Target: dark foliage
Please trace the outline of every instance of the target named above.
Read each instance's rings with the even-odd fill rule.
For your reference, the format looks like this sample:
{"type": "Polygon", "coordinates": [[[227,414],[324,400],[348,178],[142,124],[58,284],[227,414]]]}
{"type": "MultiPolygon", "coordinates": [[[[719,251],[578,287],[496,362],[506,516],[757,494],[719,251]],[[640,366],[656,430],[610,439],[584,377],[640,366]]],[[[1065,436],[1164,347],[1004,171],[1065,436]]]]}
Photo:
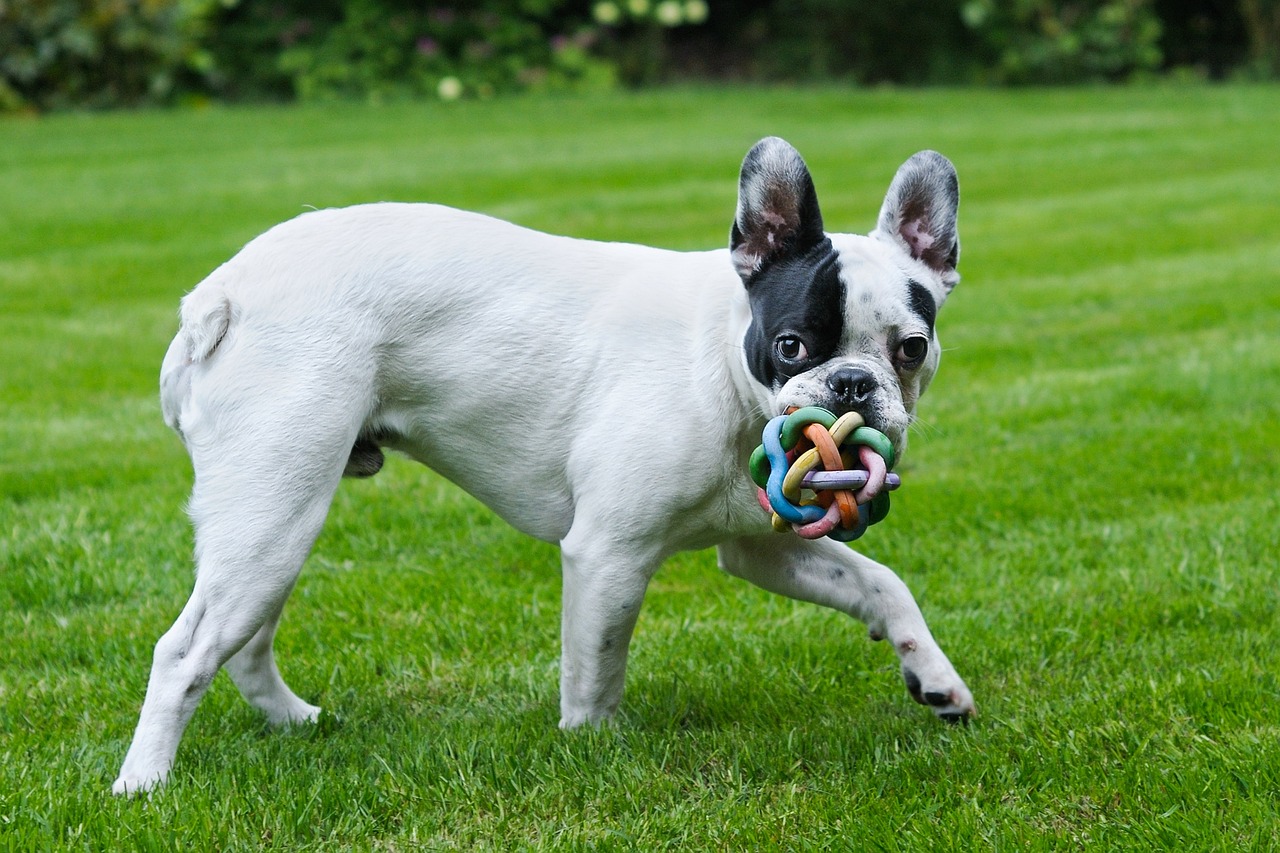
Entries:
{"type": "Polygon", "coordinates": [[[873,0],[499,0],[420,2],[395,0],[11,0],[0,3],[0,110],[111,106],[170,102],[183,96],[262,100],[337,98],[483,97],[501,92],[598,88],[685,79],[845,81],[857,84],[1055,83],[1116,82],[1172,71],[1210,78],[1280,76],[1280,0],[925,0],[912,4],[873,0]]]}

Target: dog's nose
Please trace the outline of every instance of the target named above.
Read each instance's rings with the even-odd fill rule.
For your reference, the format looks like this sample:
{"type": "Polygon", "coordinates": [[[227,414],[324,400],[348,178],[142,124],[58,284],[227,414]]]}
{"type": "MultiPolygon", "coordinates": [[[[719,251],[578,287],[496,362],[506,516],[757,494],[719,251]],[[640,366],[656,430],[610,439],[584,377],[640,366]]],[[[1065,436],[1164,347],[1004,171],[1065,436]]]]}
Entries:
{"type": "Polygon", "coordinates": [[[842,367],[828,376],[826,384],[842,404],[852,407],[866,403],[874,393],[877,386],[874,377],[866,370],[850,367],[842,367]]]}

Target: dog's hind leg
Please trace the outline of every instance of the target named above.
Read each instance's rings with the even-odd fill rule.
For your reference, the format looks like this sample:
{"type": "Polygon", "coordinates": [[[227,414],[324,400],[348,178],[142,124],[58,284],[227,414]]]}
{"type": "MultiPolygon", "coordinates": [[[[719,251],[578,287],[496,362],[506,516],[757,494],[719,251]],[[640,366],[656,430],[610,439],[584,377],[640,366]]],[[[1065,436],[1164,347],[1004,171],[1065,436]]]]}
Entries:
{"type": "Polygon", "coordinates": [[[194,591],[176,622],[157,642],[147,692],[133,740],[113,789],[118,794],[144,789],[165,781],[183,731],[218,669],[225,664],[247,698],[277,722],[314,716],[317,710],[298,699],[279,678],[270,649],[276,621],[325,516],[342,465],[340,461],[331,481],[309,489],[284,475],[275,484],[260,482],[256,496],[250,488],[230,490],[240,495],[234,508],[207,509],[209,489],[198,484],[192,508],[196,528],[198,569],[194,591]],[[283,507],[270,505],[299,487],[283,507]]]}
{"type": "Polygon", "coordinates": [[[254,405],[244,387],[209,386],[183,423],[183,433],[191,453],[196,476],[190,507],[196,540],[197,574],[193,592],[175,624],[156,644],[151,675],[135,735],[113,790],[118,793],[140,791],[165,781],[183,731],[218,669],[225,664],[245,696],[276,722],[314,717],[317,709],[298,699],[280,678],[270,651],[275,625],[305,559],[320,530],[358,431],[357,414],[347,407],[322,413],[311,401],[324,398],[296,373],[288,390],[273,389],[269,405],[254,405]]]}
{"type": "Polygon", "coordinates": [[[284,682],[274,661],[273,642],[280,615],[278,611],[269,618],[249,641],[224,664],[225,669],[245,699],[264,714],[272,725],[283,725],[301,722],[313,722],[321,710],[299,698],[284,682]]]}

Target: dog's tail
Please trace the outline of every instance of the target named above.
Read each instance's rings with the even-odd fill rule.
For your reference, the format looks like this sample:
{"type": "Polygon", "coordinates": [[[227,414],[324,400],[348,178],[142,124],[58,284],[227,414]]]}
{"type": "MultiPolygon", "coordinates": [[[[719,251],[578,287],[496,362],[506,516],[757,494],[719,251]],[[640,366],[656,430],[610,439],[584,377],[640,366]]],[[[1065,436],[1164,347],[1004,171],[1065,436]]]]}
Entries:
{"type": "Polygon", "coordinates": [[[226,336],[232,322],[234,311],[233,305],[223,285],[214,281],[206,281],[183,298],[180,310],[180,329],[176,338],[182,342],[184,360],[189,364],[197,363],[205,360],[213,354],[226,336]]]}
{"type": "Polygon", "coordinates": [[[226,337],[235,318],[236,310],[222,282],[212,279],[204,282],[182,299],[180,310],[180,327],[167,352],[162,365],[160,381],[162,409],[166,423],[181,435],[180,413],[189,394],[191,366],[211,358],[226,337]]]}

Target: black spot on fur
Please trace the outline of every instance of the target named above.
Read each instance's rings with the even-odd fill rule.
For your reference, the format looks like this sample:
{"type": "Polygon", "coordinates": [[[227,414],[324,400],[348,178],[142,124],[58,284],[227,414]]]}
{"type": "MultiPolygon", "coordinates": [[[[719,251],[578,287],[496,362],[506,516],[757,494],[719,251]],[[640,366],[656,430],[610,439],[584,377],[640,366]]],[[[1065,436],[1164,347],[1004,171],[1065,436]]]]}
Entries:
{"type": "Polygon", "coordinates": [[[946,694],[932,691],[924,693],[924,698],[927,704],[937,707],[941,707],[950,704],[950,697],[946,694]]]}
{"type": "Polygon", "coordinates": [[[908,291],[908,303],[911,310],[927,325],[929,338],[933,337],[938,306],[931,292],[925,286],[914,280],[909,280],[907,285],[908,291]]]}
{"type": "Polygon", "coordinates": [[[920,679],[913,671],[907,669],[903,671],[903,676],[907,689],[913,699],[921,704],[925,704],[921,691],[922,687],[920,679]]]}

